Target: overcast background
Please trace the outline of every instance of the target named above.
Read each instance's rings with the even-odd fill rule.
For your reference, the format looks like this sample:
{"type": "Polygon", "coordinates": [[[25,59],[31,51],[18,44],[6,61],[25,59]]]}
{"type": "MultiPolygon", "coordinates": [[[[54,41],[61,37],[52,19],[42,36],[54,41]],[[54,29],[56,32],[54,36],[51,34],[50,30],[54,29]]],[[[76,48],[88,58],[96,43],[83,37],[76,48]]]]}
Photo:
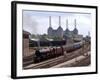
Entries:
{"type": "Polygon", "coordinates": [[[75,28],[74,21],[76,18],[77,28],[79,32],[79,34],[81,34],[85,36],[88,35],[88,32],[92,33],[91,32],[91,14],[87,13],[81,13],[69,12],[71,13],[67,12],[69,13],[65,12],[53,12],[49,11],[51,12],[43,11],[35,11],[23,10],[23,29],[31,33],[32,34],[47,34],[47,30],[49,26],[49,16],[51,16],[51,20],[52,26],[53,29],[57,29],[59,26],[59,16],[61,16],[61,26],[63,29],[64,31],[66,28],[66,20],[68,20],[68,26],[69,30],[73,30],[75,28]]]}

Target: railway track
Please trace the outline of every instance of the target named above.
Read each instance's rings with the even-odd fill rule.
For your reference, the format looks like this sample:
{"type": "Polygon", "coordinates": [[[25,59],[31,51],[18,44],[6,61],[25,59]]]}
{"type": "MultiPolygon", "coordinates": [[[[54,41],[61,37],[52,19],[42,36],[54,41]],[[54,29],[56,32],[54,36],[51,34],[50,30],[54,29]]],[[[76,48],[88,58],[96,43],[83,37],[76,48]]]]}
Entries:
{"type": "Polygon", "coordinates": [[[54,66],[51,68],[55,68],[66,67],[75,67],[82,66],[86,66],[90,64],[90,53],[89,51],[88,56],[85,56],[81,55],[72,59],[60,64],[54,66]]]}
{"type": "MultiPolygon", "coordinates": [[[[61,61],[64,57],[65,56],[61,56],[59,57],[45,61],[35,64],[31,64],[31,65],[25,67],[25,69],[30,69],[35,68],[33,69],[40,68],[44,68],[48,67],[53,66],[54,62],[55,62],[61,61]],[[53,64],[52,65],[52,63],[53,63],[53,64]]],[[[55,64],[56,64],[57,63],[55,63],[55,64]]]]}
{"type": "Polygon", "coordinates": [[[58,64],[63,63],[63,62],[68,61],[74,58],[84,54],[84,52],[87,52],[87,49],[85,49],[83,53],[82,49],[83,51],[83,48],[79,48],[81,49],[78,49],[70,53],[67,53],[64,55],[51,59],[38,63],[34,64],[34,63],[29,65],[23,68],[26,69],[36,69],[39,68],[37,69],[42,68],[49,68],[58,64]]]}

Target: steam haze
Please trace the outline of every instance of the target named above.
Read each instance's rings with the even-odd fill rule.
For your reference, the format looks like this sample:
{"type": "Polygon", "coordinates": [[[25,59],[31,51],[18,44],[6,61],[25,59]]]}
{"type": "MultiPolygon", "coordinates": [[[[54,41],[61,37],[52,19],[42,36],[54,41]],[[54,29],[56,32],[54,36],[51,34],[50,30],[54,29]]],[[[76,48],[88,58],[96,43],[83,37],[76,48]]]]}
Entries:
{"type": "Polygon", "coordinates": [[[53,29],[57,29],[59,26],[59,16],[61,16],[61,26],[63,29],[64,31],[66,28],[66,21],[68,18],[68,26],[69,30],[70,30],[72,31],[75,27],[74,22],[75,18],[76,20],[77,25],[76,26],[78,30],[79,34],[81,34],[85,36],[88,35],[88,32],[92,33],[91,32],[91,14],[87,13],[83,14],[85,13],[75,13],[59,12],[54,12],[38,11],[32,11],[24,10],[23,13],[23,29],[31,33],[32,34],[47,34],[47,30],[49,27],[49,16],[51,16],[51,21],[52,27],[53,29]]]}

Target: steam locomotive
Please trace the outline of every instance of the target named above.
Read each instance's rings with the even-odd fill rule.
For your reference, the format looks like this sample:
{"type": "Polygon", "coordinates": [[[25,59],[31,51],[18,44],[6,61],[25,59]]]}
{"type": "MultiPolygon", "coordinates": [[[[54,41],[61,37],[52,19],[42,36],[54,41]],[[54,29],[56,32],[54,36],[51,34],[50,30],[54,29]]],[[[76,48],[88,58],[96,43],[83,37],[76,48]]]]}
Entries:
{"type": "Polygon", "coordinates": [[[77,42],[79,43],[75,43],[71,45],[67,46],[54,47],[45,49],[36,50],[34,58],[34,63],[36,63],[49,59],[57,57],[63,55],[65,51],[66,52],[69,53],[76,50],[77,49],[81,48],[83,46],[83,42],[77,42]]]}

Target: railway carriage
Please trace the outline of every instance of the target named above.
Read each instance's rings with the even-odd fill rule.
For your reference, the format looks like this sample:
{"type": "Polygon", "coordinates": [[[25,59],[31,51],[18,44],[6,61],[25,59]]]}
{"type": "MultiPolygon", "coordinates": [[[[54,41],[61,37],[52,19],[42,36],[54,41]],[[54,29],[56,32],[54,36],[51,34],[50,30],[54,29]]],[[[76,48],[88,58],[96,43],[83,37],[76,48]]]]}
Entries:
{"type": "Polygon", "coordinates": [[[71,45],[67,46],[63,46],[57,47],[49,48],[38,50],[36,50],[34,60],[35,63],[37,63],[48,59],[53,58],[60,56],[64,54],[64,50],[65,51],[68,53],[69,53],[82,47],[83,46],[83,42],[77,42],[79,43],[75,43],[71,45]]]}

